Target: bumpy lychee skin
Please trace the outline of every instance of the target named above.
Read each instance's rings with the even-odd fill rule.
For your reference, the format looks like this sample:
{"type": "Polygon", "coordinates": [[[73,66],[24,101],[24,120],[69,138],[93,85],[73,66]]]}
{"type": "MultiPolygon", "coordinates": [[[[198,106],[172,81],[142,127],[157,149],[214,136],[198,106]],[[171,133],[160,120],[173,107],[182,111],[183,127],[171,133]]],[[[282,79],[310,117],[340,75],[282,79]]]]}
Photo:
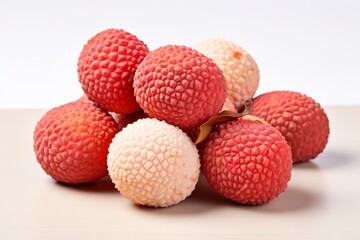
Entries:
{"type": "Polygon", "coordinates": [[[205,40],[193,46],[195,49],[212,59],[219,67],[222,70],[225,77],[227,93],[228,96],[235,106],[238,111],[246,100],[253,97],[259,85],[259,69],[253,57],[245,50],[235,43],[228,40],[215,38],[205,40]]]}
{"type": "Polygon", "coordinates": [[[146,45],[134,35],[123,30],[119,29],[108,29],[97,34],[88,41],[84,46],[78,60],[78,73],[80,82],[83,89],[90,99],[106,110],[113,112],[125,114],[134,112],[140,109],[134,96],[133,83],[133,77],[136,69],[149,51],[146,45]]]}
{"type": "Polygon", "coordinates": [[[218,113],[224,104],[226,95],[224,76],[219,68],[211,59],[188,47],[172,45],[168,45],[157,49],[149,53],[139,66],[135,74],[134,81],[135,96],[140,105],[149,116],[162,120],[174,125],[178,126],[183,129],[187,129],[198,126],[204,122],[210,117],[218,113]]]}
{"type": "Polygon", "coordinates": [[[280,131],[284,136],[288,143],[291,147],[293,160],[294,163],[298,162],[307,161],[313,159],[324,150],[327,144],[330,131],[328,117],[320,104],[310,97],[297,92],[289,91],[275,91],[261,94],[253,100],[253,105],[250,113],[263,118],[280,131]]]}
{"type": "Polygon", "coordinates": [[[147,118],[149,119],[141,119],[132,124],[130,124],[115,136],[109,148],[108,163],[108,168],[111,179],[121,194],[132,201],[136,204],[157,207],[167,207],[178,203],[190,195],[194,189],[199,177],[200,169],[200,162],[197,148],[187,135],[178,128],[163,121],[147,118]]]}
{"type": "Polygon", "coordinates": [[[281,133],[263,120],[253,116],[248,115],[235,120],[216,126],[213,131],[201,146],[201,151],[202,169],[206,178],[211,186],[221,195],[229,199],[239,203],[253,205],[267,203],[276,197],[286,189],[287,184],[291,177],[292,162],[290,149],[281,133]]]}
{"type": "Polygon", "coordinates": [[[91,103],[79,101],[74,101],[54,108],[48,111],[38,122],[35,128],[33,137],[34,143],[34,151],[37,159],[44,171],[54,179],[58,181],[71,184],[75,184],[93,182],[107,175],[107,160],[108,148],[112,139],[118,131],[118,127],[114,120],[108,113],[91,103]]]}

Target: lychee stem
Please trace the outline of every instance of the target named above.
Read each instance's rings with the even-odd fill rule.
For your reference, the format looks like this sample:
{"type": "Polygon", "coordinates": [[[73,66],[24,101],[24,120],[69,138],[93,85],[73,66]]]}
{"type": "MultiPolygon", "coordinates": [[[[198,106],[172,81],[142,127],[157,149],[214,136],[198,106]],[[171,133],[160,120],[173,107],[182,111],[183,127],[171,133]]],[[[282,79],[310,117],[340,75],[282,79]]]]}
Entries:
{"type": "Polygon", "coordinates": [[[199,133],[195,142],[195,144],[199,144],[207,138],[211,132],[211,131],[215,125],[238,119],[238,118],[248,114],[250,112],[252,105],[252,100],[248,98],[245,102],[243,106],[243,110],[240,112],[236,113],[228,110],[224,110],[217,114],[211,117],[205,122],[201,125],[200,124],[200,129],[199,133]]]}

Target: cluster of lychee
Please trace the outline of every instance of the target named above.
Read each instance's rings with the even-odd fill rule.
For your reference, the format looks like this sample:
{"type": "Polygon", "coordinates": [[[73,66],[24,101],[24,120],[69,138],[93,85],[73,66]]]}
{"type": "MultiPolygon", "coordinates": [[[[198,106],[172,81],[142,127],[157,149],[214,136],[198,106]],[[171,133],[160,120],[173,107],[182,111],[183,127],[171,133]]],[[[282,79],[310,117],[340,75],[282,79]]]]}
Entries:
{"type": "Polygon", "coordinates": [[[322,107],[310,97],[294,91],[273,91],[254,97],[259,84],[259,69],[251,55],[235,43],[222,39],[211,39],[203,41],[191,47],[175,45],[162,46],[152,51],[134,35],[121,29],[108,29],[97,34],[85,44],[79,56],[77,72],[85,95],[76,100],[49,110],[37,123],[34,133],[34,150],[37,160],[46,173],[56,180],[67,184],[77,184],[93,182],[108,175],[120,193],[136,204],[157,207],[167,207],[179,203],[192,193],[202,172],[209,183],[219,194],[238,203],[254,205],[269,202],[285,190],[290,179],[293,163],[312,160],[325,149],[329,134],[329,121],[322,107]]]}

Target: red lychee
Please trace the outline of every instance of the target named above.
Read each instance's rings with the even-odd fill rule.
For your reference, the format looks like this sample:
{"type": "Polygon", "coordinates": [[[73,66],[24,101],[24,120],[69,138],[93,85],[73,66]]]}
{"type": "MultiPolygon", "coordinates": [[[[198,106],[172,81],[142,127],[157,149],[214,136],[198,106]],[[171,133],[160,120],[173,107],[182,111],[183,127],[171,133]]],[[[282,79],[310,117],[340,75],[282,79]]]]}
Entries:
{"type": "Polygon", "coordinates": [[[183,129],[189,129],[200,125],[210,117],[218,113],[222,108],[225,102],[226,92],[224,76],[219,68],[211,59],[193,49],[184,46],[168,45],[157,49],[149,53],[145,58],[136,71],[134,79],[134,86],[136,99],[140,105],[149,116],[162,120],[174,125],[178,126],[183,129]]]}
{"type": "Polygon", "coordinates": [[[324,150],[327,144],[330,131],[328,118],[322,107],[312,98],[297,92],[289,91],[274,91],[260,95],[254,99],[251,114],[264,118],[267,121],[281,132],[290,146],[292,151],[293,162],[299,162],[313,159],[324,150]]]}
{"type": "Polygon", "coordinates": [[[253,205],[266,203],[272,200],[285,190],[290,179],[292,166],[291,151],[282,134],[262,119],[250,115],[246,115],[235,120],[215,126],[214,130],[205,141],[201,144],[200,148],[203,172],[210,185],[221,195],[229,199],[240,203],[253,205]]]}
{"type": "Polygon", "coordinates": [[[108,148],[112,139],[119,130],[117,125],[111,116],[103,110],[90,102],[74,101],[54,108],[48,111],[38,122],[35,128],[33,139],[34,141],[34,151],[37,159],[44,171],[54,179],[58,181],[73,184],[93,182],[107,175],[107,161],[108,148]]]}
{"type": "Polygon", "coordinates": [[[108,29],[97,34],[88,41],[84,46],[78,60],[78,70],[79,78],[82,88],[89,98],[103,108],[108,111],[125,114],[134,112],[140,109],[134,97],[133,82],[133,77],[136,69],[149,51],[146,45],[134,35],[121,29],[108,29]]]}

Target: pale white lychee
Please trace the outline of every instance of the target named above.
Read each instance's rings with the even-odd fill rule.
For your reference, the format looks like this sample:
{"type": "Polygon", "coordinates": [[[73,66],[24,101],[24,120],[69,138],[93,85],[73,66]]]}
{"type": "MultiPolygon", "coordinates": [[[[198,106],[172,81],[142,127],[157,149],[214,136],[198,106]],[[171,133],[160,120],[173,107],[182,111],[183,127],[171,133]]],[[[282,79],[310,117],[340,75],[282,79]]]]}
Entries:
{"type": "Polygon", "coordinates": [[[227,94],[228,97],[233,103],[238,111],[245,102],[245,100],[250,99],[254,96],[259,84],[259,69],[253,57],[245,50],[237,44],[228,40],[215,38],[213,39],[208,39],[200,42],[192,47],[213,60],[223,72],[225,78],[227,94]]]}
{"type": "Polygon", "coordinates": [[[142,119],[130,124],[115,136],[109,148],[108,161],[108,168],[111,179],[121,194],[136,204],[157,207],[167,207],[178,203],[188,197],[194,189],[199,178],[200,168],[199,154],[195,145],[187,135],[180,129],[163,121],[148,118],[150,119],[142,119]]]}

